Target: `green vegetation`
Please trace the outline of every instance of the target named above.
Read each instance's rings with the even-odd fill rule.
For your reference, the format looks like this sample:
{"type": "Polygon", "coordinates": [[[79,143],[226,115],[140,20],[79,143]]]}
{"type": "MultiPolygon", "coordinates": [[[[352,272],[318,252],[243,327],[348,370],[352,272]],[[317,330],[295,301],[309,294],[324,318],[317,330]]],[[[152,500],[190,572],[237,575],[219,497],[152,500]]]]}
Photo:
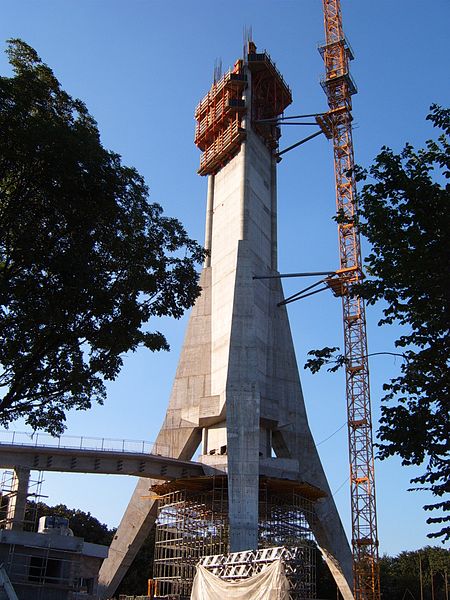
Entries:
{"type": "Polygon", "coordinates": [[[14,73],[12,77],[0,77],[0,423],[3,427],[21,417],[33,428],[59,435],[64,429],[65,414],[68,409],[86,410],[95,402],[102,404],[106,396],[104,380],[115,380],[122,366],[123,354],[142,345],[153,351],[169,348],[164,334],[147,329],[151,317],[169,316],[179,318],[193,303],[199,292],[196,264],[203,259],[203,251],[197,243],[190,239],[179,221],[164,216],[161,207],[148,201],[148,188],[136,170],[122,165],[120,156],[103,148],[96,123],[81,101],[70,97],[61,87],[50,68],[43,63],[32,48],[20,40],[10,40],[7,51],[14,73]]]}
{"type": "MultiPolygon", "coordinates": [[[[415,150],[409,143],[399,155],[384,147],[368,171],[357,169],[357,179],[366,181],[359,195],[358,222],[359,230],[368,241],[371,249],[365,263],[368,277],[354,292],[365,298],[369,305],[382,301],[383,316],[378,325],[401,325],[401,334],[395,342],[396,350],[405,359],[400,368],[400,375],[385,383],[379,433],[378,456],[382,459],[395,455],[401,457],[403,465],[415,465],[423,468],[423,473],[412,480],[413,488],[430,490],[438,501],[423,508],[434,513],[426,522],[439,527],[428,536],[450,540],[450,458],[450,378],[449,373],[450,351],[450,279],[448,267],[450,256],[448,238],[450,227],[450,110],[433,105],[428,118],[441,133],[436,141],[429,140],[424,149],[415,150]]],[[[315,373],[324,364],[331,364],[331,371],[345,363],[345,357],[333,355],[337,348],[325,348],[310,353],[313,357],[305,365],[315,373]]],[[[342,222],[342,214],[336,217],[342,222]]]]}
{"type": "Polygon", "coordinates": [[[38,524],[39,520],[42,516],[59,516],[69,518],[69,526],[75,536],[83,538],[87,542],[105,545],[110,545],[116,529],[109,529],[107,525],[100,522],[88,512],[87,513],[78,509],[72,509],[63,504],[59,504],[54,506],[49,506],[42,502],[28,502],[25,521],[38,524]]]}
{"type": "MultiPolygon", "coordinates": [[[[380,559],[381,586],[382,598],[392,600],[414,599],[419,600],[448,600],[450,567],[450,550],[439,547],[427,546],[419,550],[404,551],[393,557],[385,555],[380,559]]],[[[110,529],[99,521],[89,513],[60,504],[53,506],[49,506],[41,502],[37,503],[29,502],[27,518],[39,518],[45,515],[59,515],[69,519],[69,525],[75,536],[84,538],[88,542],[106,545],[110,545],[116,529],[110,529]]],[[[141,595],[146,593],[148,579],[152,576],[155,528],[141,548],[119,588],[116,594],[141,595]]],[[[317,598],[325,600],[336,600],[336,587],[328,568],[317,551],[317,598]]]]}
{"type": "MultiPolygon", "coordinates": [[[[393,557],[385,555],[380,559],[380,574],[381,596],[384,600],[448,600],[450,591],[449,585],[450,565],[450,551],[439,547],[427,546],[419,550],[411,551],[404,551],[393,557]]],[[[318,598],[324,600],[333,600],[337,599],[336,586],[323,560],[318,555],[317,570],[318,598]]]]}

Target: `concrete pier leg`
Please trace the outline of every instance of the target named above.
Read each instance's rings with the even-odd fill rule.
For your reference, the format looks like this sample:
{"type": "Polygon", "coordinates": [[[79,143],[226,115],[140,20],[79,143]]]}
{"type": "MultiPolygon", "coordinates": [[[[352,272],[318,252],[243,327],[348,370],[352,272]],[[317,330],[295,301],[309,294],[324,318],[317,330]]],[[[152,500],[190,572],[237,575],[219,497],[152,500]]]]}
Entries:
{"type": "Polygon", "coordinates": [[[6,528],[18,531],[23,530],[23,524],[25,517],[26,506],[28,494],[28,490],[30,475],[30,470],[25,468],[17,467],[14,469],[13,482],[8,504],[7,515],[7,524],[6,528]]]}
{"type": "MultiPolygon", "coordinates": [[[[206,212],[205,245],[209,251],[200,280],[202,293],[193,308],[174,383],[166,418],[157,441],[170,447],[172,456],[188,459],[194,456],[198,445],[202,442],[201,464],[228,475],[230,548],[232,552],[256,548],[258,543],[259,479],[266,476],[311,484],[322,490],[326,496],[315,503],[316,522],[311,528],[345,600],[351,600],[352,556],[309,426],[286,309],[282,306],[283,292],[277,268],[276,130],[271,140],[261,133],[260,122],[252,120],[252,111],[257,110],[265,88],[257,86],[263,83],[254,65],[245,69],[246,83],[242,90],[245,108],[239,130],[241,144],[209,178],[206,212]],[[252,102],[252,67],[255,71],[255,94],[252,102]]],[[[140,481],[134,493],[100,573],[103,599],[111,597],[155,520],[155,508],[151,500],[144,500],[149,483],[140,481]]],[[[252,53],[253,63],[266,58],[252,53]]],[[[299,211],[299,218],[308,219],[307,213],[299,211]]]]}

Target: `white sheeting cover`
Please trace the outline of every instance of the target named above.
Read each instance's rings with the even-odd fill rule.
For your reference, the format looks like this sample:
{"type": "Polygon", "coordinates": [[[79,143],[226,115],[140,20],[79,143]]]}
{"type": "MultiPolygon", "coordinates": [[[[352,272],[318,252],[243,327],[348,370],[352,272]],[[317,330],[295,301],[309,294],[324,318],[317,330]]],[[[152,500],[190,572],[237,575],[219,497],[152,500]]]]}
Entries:
{"type": "Polygon", "coordinates": [[[243,580],[235,581],[225,581],[210,573],[207,569],[200,565],[197,566],[197,571],[194,580],[191,595],[191,600],[289,600],[289,583],[284,571],[284,567],[281,560],[276,560],[258,574],[243,580]]]}

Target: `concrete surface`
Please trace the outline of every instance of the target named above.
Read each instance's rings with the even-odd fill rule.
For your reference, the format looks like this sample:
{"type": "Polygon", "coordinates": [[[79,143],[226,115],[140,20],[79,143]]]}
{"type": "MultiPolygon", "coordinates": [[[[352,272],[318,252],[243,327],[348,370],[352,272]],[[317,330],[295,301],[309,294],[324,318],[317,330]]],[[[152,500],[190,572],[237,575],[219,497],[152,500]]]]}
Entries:
{"type": "MultiPolygon", "coordinates": [[[[277,275],[276,202],[276,158],[246,123],[246,139],[237,155],[209,180],[206,228],[206,242],[210,252],[201,276],[202,293],[192,311],[165,419],[157,442],[171,446],[171,456],[190,460],[202,441],[202,462],[229,473],[230,552],[257,548],[259,476],[265,474],[309,482],[325,491],[329,495],[316,503],[317,525],[312,529],[345,600],[351,600],[352,555],[309,428],[286,308],[276,306],[284,297],[279,279],[253,279],[258,275],[277,275]]],[[[141,479],[130,502],[100,574],[104,599],[112,595],[154,523],[156,512],[155,504],[141,499],[148,482],[141,479]]]]}

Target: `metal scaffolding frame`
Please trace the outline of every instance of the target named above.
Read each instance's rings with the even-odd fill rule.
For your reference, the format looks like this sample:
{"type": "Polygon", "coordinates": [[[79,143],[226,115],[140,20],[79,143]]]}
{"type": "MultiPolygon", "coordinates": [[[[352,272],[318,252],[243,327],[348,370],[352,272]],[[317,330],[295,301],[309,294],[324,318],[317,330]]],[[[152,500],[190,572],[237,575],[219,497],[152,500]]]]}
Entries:
{"type": "MultiPolygon", "coordinates": [[[[28,533],[36,533],[38,526],[38,503],[42,497],[41,490],[43,479],[43,471],[35,472],[35,477],[29,480],[25,517],[20,531],[16,532],[16,542],[9,543],[2,538],[2,545],[10,545],[3,556],[5,572],[20,597],[24,594],[27,598],[31,597],[35,600],[55,600],[62,597],[73,600],[93,597],[89,591],[89,583],[82,576],[82,555],[78,549],[66,549],[52,545],[51,536],[45,536],[45,543],[39,544],[27,537],[28,533]],[[22,541],[17,535],[22,533],[26,536],[22,541]]],[[[13,522],[10,512],[9,506],[17,494],[15,487],[15,472],[10,470],[4,470],[1,476],[0,485],[0,529],[10,529],[13,522]]]]}
{"type": "MultiPolygon", "coordinates": [[[[37,506],[43,496],[41,491],[43,480],[43,471],[34,472],[35,477],[30,478],[28,485],[27,502],[25,516],[23,523],[23,531],[37,531],[37,506]]],[[[17,494],[14,484],[15,475],[13,470],[4,470],[1,475],[0,488],[0,529],[10,529],[13,520],[12,516],[8,508],[11,501],[17,494]]]]}
{"type": "MultiPolygon", "coordinates": [[[[156,530],[154,573],[158,591],[155,597],[182,600],[189,598],[197,564],[209,557],[227,556],[229,548],[228,505],[227,476],[215,476],[181,480],[153,487],[159,502],[156,530]]],[[[307,485],[269,478],[261,478],[259,494],[259,551],[255,553],[234,553],[236,570],[232,574],[229,570],[224,573],[227,578],[247,577],[256,573],[266,564],[278,558],[286,559],[286,568],[291,584],[291,600],[310,600],[315,598],[316,585],[315,578],[315,565],[316,547],[311,530],[313,519],[313,503],[317,496],[317,489],[307,485]],[[281,551],[280,546],[286,547],[283,556],[272,557],[281,551]]],[[[225,559],[217,559],[215,565],[226,563],[225,559]]]]}
{"type": "Polygon", "coordinates": [[[33,590],[33,599],[38,600],[47,600],[52,597],[57,598],[60,593],[65,593],[67,598],[75,599],[80,588],[80,555],[74,555],[73,551],[66,551],[49,547],[27,547],[11,544],[6,569],[12,584],[16,587],[33,590]]]}

